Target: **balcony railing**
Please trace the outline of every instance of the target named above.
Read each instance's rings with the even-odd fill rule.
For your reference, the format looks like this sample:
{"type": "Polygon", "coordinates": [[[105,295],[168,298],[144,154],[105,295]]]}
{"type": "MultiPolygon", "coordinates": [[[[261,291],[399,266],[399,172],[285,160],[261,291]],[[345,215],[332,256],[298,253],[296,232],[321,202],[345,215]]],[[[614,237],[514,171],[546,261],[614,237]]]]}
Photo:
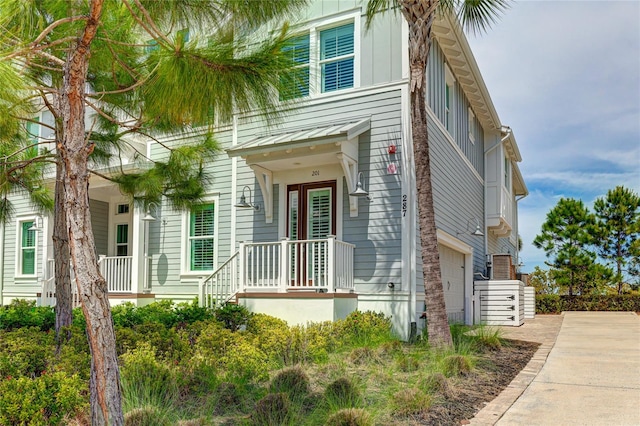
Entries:
{"type": "Polygon", "coordinates": [[[226,302],[238,292],[262,291],[285,292],[299,290],[305,290],[321,292],[334,292],[338,290],[352,291],[354,287],[353,272],[353,261],[354,245],[340,241],[331,236],[325,239],[301,240],[292,240],[284,239],[278,242],[240,243],[239,250],[215,272],[200,283],[202,303],[208,306],[220,305],[226,302]]]}
{"type": "Polygon", "coordinates": [[[111,293],[132,293],[132,268],[133,256],[116,256],[114,257],[100,256],[98,262],[101,273],[107,282],[108,286],[108,291],[111,293]]]}

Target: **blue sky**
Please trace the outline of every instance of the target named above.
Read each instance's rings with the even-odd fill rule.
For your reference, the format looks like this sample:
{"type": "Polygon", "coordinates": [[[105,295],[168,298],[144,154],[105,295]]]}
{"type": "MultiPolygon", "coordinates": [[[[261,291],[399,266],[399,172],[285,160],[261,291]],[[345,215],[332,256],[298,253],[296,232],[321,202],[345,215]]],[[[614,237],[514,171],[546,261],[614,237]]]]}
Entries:
{"type": "Polygon", "coordinates": [[[512,127],[523,158],[520,168],[530,193],[519,205],[520,233],[525,244],[521,256],[524,263],[523,271],[532,271],[535,266],[544,266],[545,254],[531,245],[548,213],[561,197],[580,198],[590,207],[594,200],[619,184],[640,192],[640,1],[521,1],[515,3],[487,34],[468,38],[502,123],[512,127]]]}

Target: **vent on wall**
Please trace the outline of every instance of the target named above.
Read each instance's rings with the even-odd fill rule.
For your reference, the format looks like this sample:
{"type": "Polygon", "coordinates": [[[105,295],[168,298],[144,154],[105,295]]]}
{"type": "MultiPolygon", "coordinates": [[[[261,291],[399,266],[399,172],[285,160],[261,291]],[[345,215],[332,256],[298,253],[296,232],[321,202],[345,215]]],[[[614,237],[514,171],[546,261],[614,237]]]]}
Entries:
{"type": "Polygon", "coordinates": [[[512,258],[510,254],[492,254],[491,257],[491,274],[490,278],[493,280],[515,280],[516,278],[515,268],[512,262],[512,258]]]}

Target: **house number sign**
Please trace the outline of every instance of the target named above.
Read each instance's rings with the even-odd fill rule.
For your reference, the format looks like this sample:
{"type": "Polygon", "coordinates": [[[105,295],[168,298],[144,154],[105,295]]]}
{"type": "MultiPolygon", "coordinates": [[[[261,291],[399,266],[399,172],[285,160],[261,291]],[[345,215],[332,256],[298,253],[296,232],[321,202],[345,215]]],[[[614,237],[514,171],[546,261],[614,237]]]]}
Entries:
{"type": "Polygon", "coordinates": [[[403,194],[402,199],[402,216],[405,217],[407,212],[407,198],[408,198],[406,194],[403,194]]]}
{"type": "Polygon", "coordinates": [[[312,170],[311,175],[313,177],[320,176],[320,170],[312,170]]]}

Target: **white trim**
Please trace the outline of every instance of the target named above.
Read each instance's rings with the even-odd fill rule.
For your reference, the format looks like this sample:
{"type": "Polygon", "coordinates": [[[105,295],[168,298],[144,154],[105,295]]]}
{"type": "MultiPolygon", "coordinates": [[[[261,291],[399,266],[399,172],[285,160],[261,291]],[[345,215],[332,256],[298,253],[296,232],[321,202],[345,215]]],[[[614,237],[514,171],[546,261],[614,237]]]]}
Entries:
{"type": "Polygon", "coordinates": [[[214,245],[213,268],[210,270],[190,271],[189,266],[189,246],[188,242],[189,236],[189,221],[191,210],[186,210],[181,212],[181,249],[180,254],[181,274],[180,278],[191,277],[197,277],[208,276],[217,269],[219,253],[219,226],[220,210],[219,194],[204,196],[201,204],[214,204],[214,245]]]}
{"type": "Polygon", "coordinates": [[[438,244],[445,246],[463,254],[464,254],[464,294],[465,324],[469,325],[473,324],[473,285],[473,247],[470,246],[451,235],[440,229],[437,229],[437,236],[438,244]]]}
{"type": "Polygon", "coordinates": [[[467,165],[479,182],[484,185],[484,180],[464,153],[453,138],[445,128],[443,123],[439,120],[435,114],[429,106],[427,106],[427,112],[430,118],[435,124],[443,134],[445,138],[455,150],[459,156],[467,165]]]}
{"type": "MultiPolygon", "coordinates": [[[[229,258],[235,253],[236,249],[237,217],[238,209],[232,207],[237,201],[237,183],[238,157],[231,157],[231,202],[230,206],[231,210],[230,215],[230,231],[229,258]]],[[[238,146],[238,118],[237,114],[234,114],[232,121],[231,146],[238,146]]]]}
{"type": "Polygon", "coordinates": [[[16,243],[15,248],[15,278],[37,278],[39,273],[39,258],[38,253],[40,246],[39,242],[40,239],[38,233],[44,232],[41,230],[34,231],[35,235],[34,260],[34,274],[24,274],[21,272],[22,268],[22,223],[27,222],[32,222],[37,225],[38,215],[34,214],[30,215],[23,215],[16,218],[15,223],[16,235],[15,239],[16,243]]]}
{"type": "Polygon", "coordinates": [[[469,141],[473,144],[475,144],[475,139],[476,141],[474,129],[475,127],[475,115],[471,107],[468,107],[468,135],[469,141]]]}
{"type": "Polygon", "coordinates": [[[444,82],[445,86],[444,95],[444,117],[446,124],[444,123],[448,133],[455,139],[456,133],[457,116],[456,115],[457,106],[456,101],[456,80],[447,63],[444,63],[445,78],[444,82]],[[446,87],[450,87],[448,98],[447,95],[446,87]],[[449,103],[449,108],[447,108],[447,103],[449,103]]]}

